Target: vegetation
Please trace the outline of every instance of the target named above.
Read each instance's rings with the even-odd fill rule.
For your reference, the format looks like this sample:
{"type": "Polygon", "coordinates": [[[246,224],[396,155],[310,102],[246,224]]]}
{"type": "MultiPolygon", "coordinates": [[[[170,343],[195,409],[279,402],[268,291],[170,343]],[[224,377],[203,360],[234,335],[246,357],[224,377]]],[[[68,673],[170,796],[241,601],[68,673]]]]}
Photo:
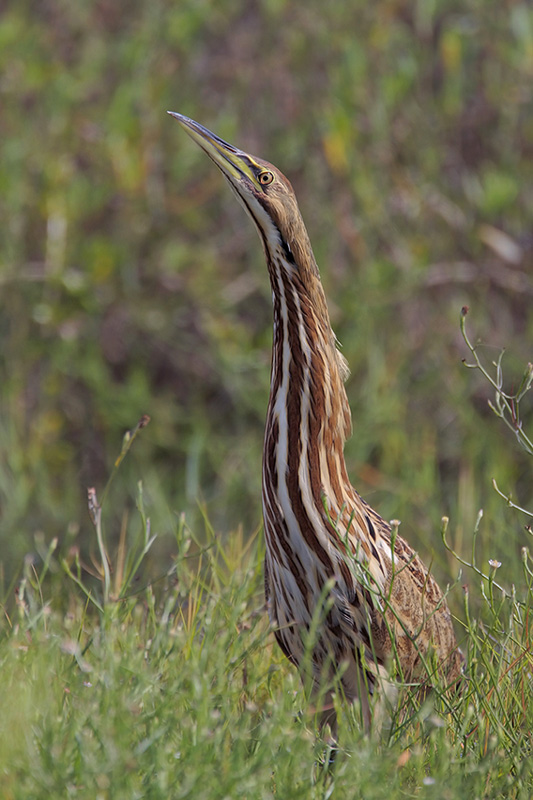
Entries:
{"type": "MultiPolygon", "coordinates": [[[[521,585],[506,591],[495,581],[501,564],[491,560],[486,575],[476,562],[476,526],[471,564],[464,562],[483,600],[480,616],[472,617],[469,591],[465,591],[462,641],[469,668],[459,694],[439,687],[421,707],[409,687],[400,687],[399,699],[383,729],[365,737],[358,721],[358,707],[341,708],[340,743],[333,765],[326,744],[316,737],[314,717],[297,678],[274,645],[262,609],[262,549],[259,537],[246,542],[237,534],[225,548],[207,524],[202,545],[180,517],[173,529],[176,555],[171,568],[157,581],[137,586],[138,571],[153,541],[139,483],[137,505],[141,537],[130,541],[125,528],[114,560],[102,538],[106,516],[93,488],[89,492],[89,505],[101,560],[90,569],[83,564],[77,551],[58,559],[56,539],[43,554],[40,570],[27,560],[12,614],[6,613],[1,651],[2,758],[0,764],[5,798],[74,797],[152,798],[301,797],[463,797],[466,791],[474,797],[529,798],[533,787],[531,759],[533,717],[530,618],[533,607],[533,558],[524,546],[521,585]]],[[[146,422],[125,437],[119,463],[146,422]]],[[[445,543],[447,519],[442,522],[445,543]]]]}
{"type": "Polygon", "coordinates": [[[532,362],[533,12],[526,0],[344,4],[261,2],[49,0],[36,4],[8,3],[0,18],[0,214],[1,337],[0,386],[0,598],[4,604],[0,643],[0,793],[7,798],[428,797],[531,797],[531,633],[531,407],[532,362]],[[352,370],[348,388],[355,424],[346,454],[354,483],[385,517],[403,520],[401,530],[446,586],[469,667],[465,691],[454,698],[439,690],[420,711],[405,693],[382,735],[362,736],[355,709],[343,711],[335,771],[320,767],[325,755],[297,677],[274,645],[263,611],[260,459],[268,383],[271,314],[268,282],[257,237],[220,177],[165,113],[168,108],[188,114],[238,145],[275,162],[294,183],[317,256],[339,339],[352,370]],[[116,445],[130,428],[119,457],[116,445]]]}

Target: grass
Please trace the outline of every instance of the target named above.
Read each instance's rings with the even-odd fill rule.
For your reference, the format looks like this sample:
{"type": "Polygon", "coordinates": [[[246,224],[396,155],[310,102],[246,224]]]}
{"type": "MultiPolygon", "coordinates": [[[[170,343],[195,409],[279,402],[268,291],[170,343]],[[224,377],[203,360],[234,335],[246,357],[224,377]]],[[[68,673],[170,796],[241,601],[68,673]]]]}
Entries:
{"type": "MultiPolygon", "coordinates": [[[[79,798],[248,798],[419,797],[529,798],[533,789],[532,745],[533,707],[531,616],[533,609],[533,558],[524,546],[521,582],[504,590],[505,568],[493,559],[485,571],[478,566],[476,548],[484,528],[480,513],[473,533],[472,560],[461,559],[446,541],[448,520],[443,520],[442,540],[472,585],[465,588],[460,640],[469,664],[463,690],[458,695],[438,687],[421,707],[408,687],[400,688],[399,698],[384,729],[366,737],[359,726],[357,706],[345,708],[340,701],[339,750],[333,767],[327,767],[327,747],[316,735],[316,725],[295,672],[283,659],[266,624],[262,590],[262,538],[258,535],[245,542],[237,532],[225,546],[206,520],[201,537],[189,529],[182,515],[173,524],[174,556],[167,572],[142,586],[143,563],[154,541],[140,483],[137,488],[137,511],[140,533],[136,537],[124,526],[114,559],[105,544],[106,511],[112,479],[149,420],[144,417],[126,437],[100,504],[94,489],[89,489],[89,507],[97,544],[92,566],[82,564],[78,550],[58,557],[56,539],[43,552],[39,566],[29,558],[16,588],[14,607],[5,609],[0,654],[1,672],[0,772],[5,800],[56,796],[79,798]],[[475,614],[471,609],[471,594],[477,594],[475,614]]],[[[501,393],[501,358],[496,362],[495,411],[515,409],[515,428],[519,428],[517,399],[501,393]]]]}
{"type": "MultiPolygon", "coordinates": [[[[470,663],[466,696],[443,708],[439,702],[406,720],[398,716],[385,740],[363,738],[352,711],[343,710],[340,732],[341,747],[333,775],[322,776],[316,765],[322,754],[297,678],[273,648],[261,610],[261,559],[257,544],[236,561],[214,546],[200,558],[180,560],[159,602],[150,588],[96,613],[84,599],[67,588],[68,611],[60,611],[30,570],[19,592],[17,615],[2,644],[2,743],[0,765],[4,798],[65,797],[327,797],[332,789],[338,797],[361,797],[462,797],[466,791],[477,797],[530,797],[531,787],[531,659],[526,622],[531,603],[497,597],[487,601],[487,622],[468,619],[465,639],[470,663]]],[[[486,596],[494,595],[489,582],[486,596]]]]}

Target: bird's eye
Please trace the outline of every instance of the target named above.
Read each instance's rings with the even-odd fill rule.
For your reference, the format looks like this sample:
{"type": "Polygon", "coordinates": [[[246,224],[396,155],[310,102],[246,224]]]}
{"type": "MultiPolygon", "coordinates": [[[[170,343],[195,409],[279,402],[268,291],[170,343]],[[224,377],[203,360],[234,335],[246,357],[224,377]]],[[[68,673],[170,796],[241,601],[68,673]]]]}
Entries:
{"type": "Polygon", "coordinates": [[[268,171],[264,171],[259,174],[258,178],[261,185],[265,186],[271,184],[274,180],[274,176],[272,172],[268,171]]]}

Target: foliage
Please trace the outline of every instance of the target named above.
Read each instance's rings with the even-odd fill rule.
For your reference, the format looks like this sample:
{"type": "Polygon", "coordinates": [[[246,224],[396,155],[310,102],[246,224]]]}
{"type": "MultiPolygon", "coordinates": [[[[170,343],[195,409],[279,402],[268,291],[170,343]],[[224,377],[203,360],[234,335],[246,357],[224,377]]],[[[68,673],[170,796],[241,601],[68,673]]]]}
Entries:
{"type": "MultiPolygon", "coordinates": [[[[530,111],[533,40],[532,11],[528,3],[362,1],[328,7],[316,0],[302,6],[269,0],[258,2],[129,2],[48,0],[37,5],[9,2],[1,15],[0,211],[3,221],[0,256],[2,358],[0,362],[0,492],[2,557],[8,580],[37,535],[58,536],[63,545],[89,546],[83,500],[87,486],[102,484],[112,459],[113,447],[132,420],[148,413],[153,421],[124,476],[124,487],[141,474],[146,493],[155,500],[153,528],[169,534],[172,509],[184,510],[192,523],[202,523],[197,503],[206,504],[213,523],[228,532],[241,523],[251,531],[260,523],[259,464],[268,385],[271,314],[266,272],[255,233],[216,172],[165,113],[168,108],[187,113],[234,142],[277,163],[295,184],[323,275],[335,326],[353,373],[348,389],[356,424],[346,455],[358,488],[388,518],[403,519],[403,531],[426,555],[438,541],[439,518],[446,512],[461,549],[481,506],[497,527],[510,526],[489,486],[493,476],[529,504],[532,489],[522,457],[502,451],[500,435],[484,423],[485,408],[478,385],[461,372],[462,344],[454,326],[458,307],[471,305],[484,340],[511,343],[518,359],[530,361],[531,301],[532,117],[530,111]]],[[[519,536],[511,534],[519,568],[519,536]]],[[[122,521],[118,517],[112,528],[117,542],[122,521]]]]}
{"type": "Polygon", "coordinates": [[[502,364],[505,351],[501,351],[497,360],[492,365],[495,369],[495,378],[489,374],[478,356],[477,347],[473,345],[467,335],[464,321],[468,311],[468,307],[463,307],[461,314],[461,331],[468,347],[474,359],[473,363],[464,362],[468,368],[479,370],[484,377],[494,389],[495,395],[494,403],[489,400],[489,405],[492,410],[515,435],[518,443],[528,455],[533,455],[533,443],[525,431],[521,417],[521,406],[522,402],[533,385],[533,363],[528,363],[517,389],[510,394],[503,389],[503,371],[502,364]]]}
{"type": "Polygon", "coordinates": [[[0,648],[0,782],[5,798],[71,797],[366,797],[531,797],[531,563],[528,545],[531,532],[531,373],[518,366],[532,361],[533,11],[526,1],[355,2],[346,4],[189,0],[45,2],[7,2],[0,17],[0,215],[0,336],[0,597],[4,602],[0,648]],[[382,736],[362,737],[355,709],[343,711],[335,771],[317,767],[324,755],[297,678],[273,644],[261,609],[260,462],[270,354],[270,297],[259,242],[219,176],[165,113],[168,108],[187,113],[234,143],[275,162],[296,188],[321,270],[334,324],[352,371],[348,391],[355,421],[346,456],[357,489],[387,518],[402,519],[402,531],[446,585],[469,664],[464,692],[453,698],[440,689],[421,710],[407,692],[382,736]],[[480,342],[456,330],[457,310],[470,305],[480,342]],[[116,441],[145,414],[152,424],[126,441],[114,473],[116,441]],[[511,430],[497,424],[486,398],[489,377],[492,408],[511,430]],[[86,487],[94,487],[90,517],[86,511],[86,487]]]}
{"type": "MultiPolygon", "coordinates": [[[[16,607],[5,610],[0,649],[1,670],[0,772],[5,800],[62,796],[81,798],[296,797],[306,798],[361,797],[378,800],[397,796],[436,797],[528,798],[533,788],[530,753],[533,724],[530,616],[533,604],[533,562],[525,550],[521,585],[508,594],[493,579],[501,564],[493,563],[489,575],[481,575],[474,563],[470,569],[482,592],[482,615],[473,618],[466,593],[462,642],[469,665],[459,693],[438,686],[421,706],[410,689],[404,687],[385,727],[366,737],[360,729],[357,706],[345,708],[339,700],[340,742],[332,765],[328,746],[316,736],[315,720],[294,671],[282,657],[266,625],[262,605],[262,545],[257,537],[246,545],[238,535],[225,547],[210,528],[203,545],[181,518],[174,528],[175,555],[171,568],[157,582],[138,587],[136,573],[148,548],[150,524],[139,492],[138,510],[142,529],[141,544],[125,534],[114,561],[105,542],[104,530],[109,500],[99,506],[92,494],[90,500],[102,562],[92,584],[76,553],[61,566],[52,540],[39,570],[28,560],[16,594],[16,607]]],[[[124,455],[135,435],[125,439],[124,455]]]]}

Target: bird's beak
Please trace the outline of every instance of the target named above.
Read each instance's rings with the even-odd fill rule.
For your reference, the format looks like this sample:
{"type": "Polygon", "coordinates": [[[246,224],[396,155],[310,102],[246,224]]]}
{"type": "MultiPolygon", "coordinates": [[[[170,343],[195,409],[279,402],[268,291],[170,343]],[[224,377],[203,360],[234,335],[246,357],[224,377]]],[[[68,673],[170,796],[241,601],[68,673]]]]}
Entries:
{"type": "Polygon", "coordinates": [[[252,167],[260,168],[260,165],[256,163],[252,157],[228,143],[209,130],[193,120],[176,112],[168,111],[168,113],[176,119],[189,135],[209,156],[224,174],[228,178],[239,181],[246,180],[252,183],[255,189],[261,189],[254,171],[252,167]]]}

